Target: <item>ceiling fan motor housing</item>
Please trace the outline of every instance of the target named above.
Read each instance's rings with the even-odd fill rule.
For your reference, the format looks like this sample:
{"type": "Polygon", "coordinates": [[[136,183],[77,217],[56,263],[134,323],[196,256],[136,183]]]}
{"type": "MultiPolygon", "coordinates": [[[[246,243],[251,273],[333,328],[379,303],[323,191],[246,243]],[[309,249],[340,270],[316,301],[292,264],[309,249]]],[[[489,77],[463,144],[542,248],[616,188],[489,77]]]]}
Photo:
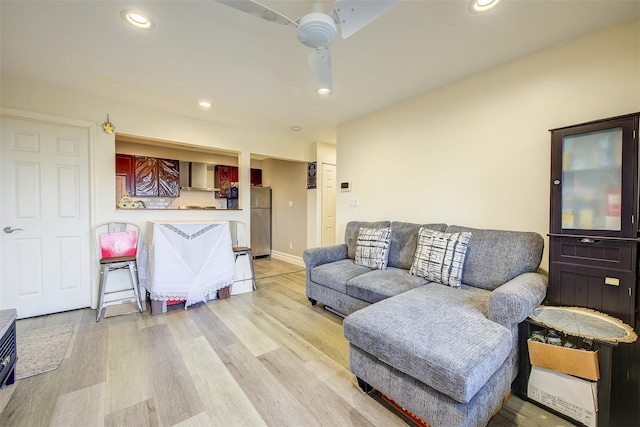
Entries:
{"type": "Polygon", "coordinates": [[[329,47],[335,39],[337,32],[336,23],[332,17],[323,13],[309,13],[298,20],[298,38],[300,42],[309,47],[315,48],[324,47],[329,47]]]}

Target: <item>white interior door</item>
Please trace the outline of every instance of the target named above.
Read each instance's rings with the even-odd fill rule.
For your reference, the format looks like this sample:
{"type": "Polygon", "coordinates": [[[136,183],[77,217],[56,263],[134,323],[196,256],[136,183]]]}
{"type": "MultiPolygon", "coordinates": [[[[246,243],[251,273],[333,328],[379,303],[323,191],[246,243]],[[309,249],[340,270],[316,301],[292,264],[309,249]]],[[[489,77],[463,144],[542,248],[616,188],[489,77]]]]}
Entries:
{"type": "Polygon", "coordinates": [[[322,187],[323,191],[322,202],[322,231],[321,236],[322,242],[322,246],[326,246],[335,244],[335,222],[336,184],[336,166],[331,164],[322,164],[322,187]]]}
{"type": "Polygon", "coordinates": [[[0,162],[1,166],[0,247],[1,266],[0,275],[0,305],[1,309],[16,308],[20,318],[29,317],[90,306],[91,300],[90,257],[89,180],[89,136],[87,128],[53,124],[3,117],[0,122],[1,136],[0,162]]]}

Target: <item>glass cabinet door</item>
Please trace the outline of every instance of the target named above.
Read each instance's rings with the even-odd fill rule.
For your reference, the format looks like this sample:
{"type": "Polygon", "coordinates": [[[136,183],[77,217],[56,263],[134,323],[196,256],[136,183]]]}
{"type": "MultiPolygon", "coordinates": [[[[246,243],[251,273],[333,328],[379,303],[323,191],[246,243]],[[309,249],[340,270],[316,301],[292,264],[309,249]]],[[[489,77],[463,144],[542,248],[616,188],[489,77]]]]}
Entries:
{"type": "Polygon", "coordinates": [[[562,201],[562,229],[568,229],[621,231],[622,151],[622,128],[614,128],[605,130],[567,136],[563,137],[562,146],[562,201]]]}
{"type": "Polygon", "coordinates": [[[638,150],[635,138],[637,116],[617,118],[552,130],[551,234],[618,237],[635,237],[637,228],[634,215],[637,203],[637,163],[638,150]]]}

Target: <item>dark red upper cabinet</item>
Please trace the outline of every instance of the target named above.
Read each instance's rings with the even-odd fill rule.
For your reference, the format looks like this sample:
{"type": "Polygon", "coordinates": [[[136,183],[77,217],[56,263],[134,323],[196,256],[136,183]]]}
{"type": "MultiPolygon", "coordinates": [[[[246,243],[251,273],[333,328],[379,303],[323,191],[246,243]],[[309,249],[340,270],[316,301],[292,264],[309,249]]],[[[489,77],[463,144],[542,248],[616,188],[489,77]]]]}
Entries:
{"type": "Polygon", "coordinates": [[[135,196],[142,196],[178,197],[180,192],[179,173],[179,162],[176,160],[162,159],[151,157],[143,157],[135,156],[135,196]]]}
{"type": "Polygon", "coordinates": [[[135,173],[135,159],[133,155],[121,154],[116,154],[116,175],[124,178],[125,180],[126,191],[132,196],[135,195],[135,185],[134,181],[135,173]]]}
{"type": "Polygon", "coordinates": [[[179,196],[180,190],[180,178],[179,161],[167,159],[158,159],[158,195],[162,197],[175,197],[179,196]]]}
{"type": "Polygon", "coordinates": [[[219,190],[217,197],[220,198],[238,198],[238,192],[237,185],[239,178],[239,168],[236,166],[216,165],[214,169],[215,185],[219,190]]]}
{"type": "Polygon", "coordinates": [[[259,169],[252,168],[250,172],[250,177],[251,183],[250,181],[251,186],[262,186],[262,171],[263,170],[259,169]]]}

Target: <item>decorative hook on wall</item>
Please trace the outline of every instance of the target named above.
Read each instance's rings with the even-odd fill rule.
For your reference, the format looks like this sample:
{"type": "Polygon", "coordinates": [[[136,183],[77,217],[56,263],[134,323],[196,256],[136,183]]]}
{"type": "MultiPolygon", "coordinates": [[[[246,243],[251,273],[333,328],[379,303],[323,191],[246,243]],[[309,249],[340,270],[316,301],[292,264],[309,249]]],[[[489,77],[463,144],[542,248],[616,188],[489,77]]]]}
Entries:
{"type": "Polygon", "coordinates": [[[113,133],[115,129],[115,125],[112,124],[109,119],[109,115],[107,113],[107,119],[102,125],[104,132],[109,134],[113,133]]]}

